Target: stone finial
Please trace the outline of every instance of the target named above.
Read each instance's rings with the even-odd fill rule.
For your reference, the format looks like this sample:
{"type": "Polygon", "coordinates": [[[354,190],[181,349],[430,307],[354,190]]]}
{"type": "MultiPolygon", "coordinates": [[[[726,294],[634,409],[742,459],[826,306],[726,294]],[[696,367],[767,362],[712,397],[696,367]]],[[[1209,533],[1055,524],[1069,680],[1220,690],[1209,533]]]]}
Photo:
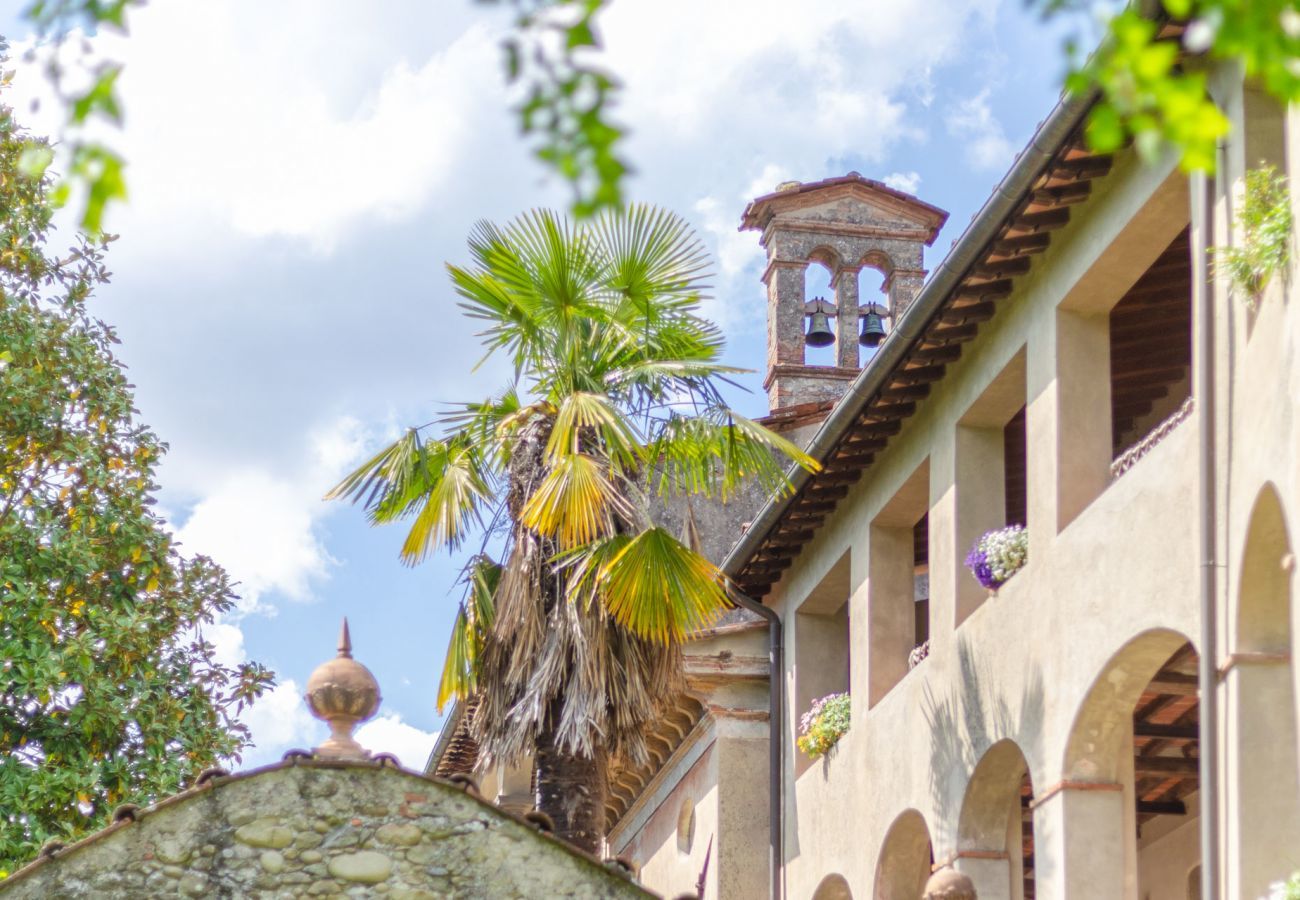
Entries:
{"type": "Polygon", "coordinates": [[[381,698],[377,681],[366,667],[352,658],[348,621],[344,617],[339,640],[338,656],[317,667],[308,679],[305,699],[312,714],[328,724],[331,730],[331,736],[314,750],[318,756],[333,758],[369,758],[369,753],[351,736],[355,727],[373,716],[379,709],[381,698]]]}
{"type": "Polygon", "coordinates": [[[973,883],[969,876],[950,867],[945,867],[933,873],[927,881],[922,896],[922,900],[977,900],[977,894],[973,883]]]}

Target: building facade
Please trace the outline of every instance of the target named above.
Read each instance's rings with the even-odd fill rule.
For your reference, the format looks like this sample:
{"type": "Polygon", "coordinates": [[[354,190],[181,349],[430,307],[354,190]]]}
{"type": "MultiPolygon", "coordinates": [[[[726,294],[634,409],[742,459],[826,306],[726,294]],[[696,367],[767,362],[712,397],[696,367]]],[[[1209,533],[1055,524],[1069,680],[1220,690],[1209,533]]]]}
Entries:
{"type": "MultiPolygon", "coordinates": [[[[1088,98],[1061,101],[968,228],[927,278],[920,253],[942,223],[942,211],[856,175],[785,187],[750,204],[741,226],[757,230],[768,254],[770,424],[801,438],[823,469],[795,475],[795,493],[758,504],[722,564],[751,607],[695,641],[687,652],[691,693],[662,732],[662,751],[645,771],[619,770],[611,796],[609,853],[629,858],[647,885],[668,897],[693,890],[703,871],[706,897],[916,900],[931,872],[950,867],[970,876],[982,900],[1259,898],[1300,867],[1300,823],[1294,538],[1300,526],[1300,305],[1286,274],[1252,299],[1214,270],[1213,250],[1243,241],[1238,212],[1245,172],[1264,163],[1294,172],[1296,117],[1228,71],[1213,78],[1214,94],[1234,124],[1215,177],[1187,177],[1171,159],[1091,155],[1081,136],[1088,98]],[[967,571],[966,555],[983,533],[1016,523],[1028,532],[1028,564],[993,592],[967,571]],[[807,266],[827,265],[835,292],[834,355],[820,368],[801,355],[807,266]],[[853,725],[828,755],[813,761],[795,747],[800,718],[817,697],[848,692],[853,725]],[[882,272],[890,333],[863,363],[857,339],[861,268],[882,272]]],[[[448,760],[454,734],[434,755],[448,760]]]]}

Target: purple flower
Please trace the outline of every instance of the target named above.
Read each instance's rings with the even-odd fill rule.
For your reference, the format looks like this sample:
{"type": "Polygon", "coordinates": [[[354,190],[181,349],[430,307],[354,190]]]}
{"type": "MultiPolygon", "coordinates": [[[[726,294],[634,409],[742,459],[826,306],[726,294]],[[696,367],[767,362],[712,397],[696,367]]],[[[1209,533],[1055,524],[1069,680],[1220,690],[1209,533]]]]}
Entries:
{"type": "Polygon", "coordinates": [[[966,558],[965,563],[980,584],[988,589],[995,589],[1000,586],[1000,582],[995,578],[988,562],[986,553],[983,548],[983,542],[981,538],[971,550],[966,558]]]}

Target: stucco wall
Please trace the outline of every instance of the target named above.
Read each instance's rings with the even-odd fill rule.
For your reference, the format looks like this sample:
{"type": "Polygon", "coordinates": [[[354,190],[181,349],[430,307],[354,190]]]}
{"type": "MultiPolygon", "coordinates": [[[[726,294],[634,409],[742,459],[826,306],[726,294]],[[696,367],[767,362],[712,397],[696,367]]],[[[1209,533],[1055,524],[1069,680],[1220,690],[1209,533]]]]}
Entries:
{"type": "MultiPolygon", "coordinates": [[[[1088,351],[1098,319],[1190,216],[1190,194],[1170,163],[1142,165],[1130,153],[1102,180],[988,324],[786,573],[769,600],[786,622],[787,660],[801,659],[798,609],[847,551],[851,556],[852,728],[828,760],[806,768],[787,758],[786,886],[790,897],[808,897],[826,876],[843,874],[855,897],[882,897],[882,847],[891,826],[910,809],[923,816],[939,866],[951,860],[968,871],[1003,869],[999,846],[982,846],[961,827],[971,774],[990,746],[1007,738],[1023,752],[1033,781],[1038,897],[1181,898],[1200,855],[1196,812],[1150,821],[1134,841],[1130,709],[1100,712],[1105,696],[1132,690],[1145,666],[1187,640],[1199,644],[1199,409],[1123,476],[1113,481],[1078,460],[1108,436],[1078,410],[1096,402],[1105,377],[1088,351]],[[966,615],[961,521],[972,501],[959,431],[964,418],[1023,352],[1028,425],[1029,566],[966,615]],[[885,650],[870,629],[872,523],[918,470],[929,484],[932,651],[871,706],[871,658],[885,650]]],[[[1216,303],[1217,492],[1220,702],[1223,897],[1252,898],[1297,866],[1298,823],[1295,637],[1300,620],[1294,595],[1296,512],[1300,507],[1300,308],[1291,285],[1275,284],[1255,308],[1221,283],[1216,303]],[[1241,588],[1251,566],[1285,574],[1265,579],[1280,594],[1282,645],[1259,648],[1241,642],[1241,619],[1273,614],[1241,588]],[[1265,493],[1284,511],[1279,536],[1256,558],[1246,558],[1255,513],[1265,493]]],[[[1218,246],[1239,238],[1224,226],[1229,203],[1222,191],[1216,203],[1218,246]]],[[[1247,164],[1245,149],[1234,143],[1226,174],[1233,185],[1247,164]]],[[[1228,84],[1225,96],[1242,134],[1240,87],[1228,84]]],[[[1300,139],[1292,114],[1287,138],[1294,173],[1300,139]]],[[[786,670],[787,696],[800,697],[798,670],[786,670]]],[[[802,710],[791,707],[784,726],[792,739],[802,710]]]]}
{"type": "Polygon", "coordinates": [[[120,823],[0,882],[0,895],[11,899],[157,896],[220,897],[377,897],[431,900],[451,896],[472,898],[553,897],[586,898],[644,898],[653,896],[624,877],[450,785],[408,772],[375,765],[302,762],[214,780],[209,786],[182,794],[144,812],[138,821],[120,823]]]}

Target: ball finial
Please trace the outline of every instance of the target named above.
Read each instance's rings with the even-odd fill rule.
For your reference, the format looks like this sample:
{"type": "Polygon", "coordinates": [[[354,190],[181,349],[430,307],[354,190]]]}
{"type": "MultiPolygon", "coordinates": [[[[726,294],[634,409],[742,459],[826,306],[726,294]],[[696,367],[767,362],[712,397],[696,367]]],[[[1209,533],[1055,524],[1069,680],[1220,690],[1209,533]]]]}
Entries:
{"type": "Polygon", "coordinates": [[[340,634],[337,657],[319,666],[308,679],[305,699],[312,714],[329,725],[332,735],[314,751],[318,756],[336,758],[369,758],[369,753],[351,736],[355,727],[373,716],[379,709],[381,698],[377,681],[366,667],[353,659],[348,621],[344,617],[340,634]]]}

